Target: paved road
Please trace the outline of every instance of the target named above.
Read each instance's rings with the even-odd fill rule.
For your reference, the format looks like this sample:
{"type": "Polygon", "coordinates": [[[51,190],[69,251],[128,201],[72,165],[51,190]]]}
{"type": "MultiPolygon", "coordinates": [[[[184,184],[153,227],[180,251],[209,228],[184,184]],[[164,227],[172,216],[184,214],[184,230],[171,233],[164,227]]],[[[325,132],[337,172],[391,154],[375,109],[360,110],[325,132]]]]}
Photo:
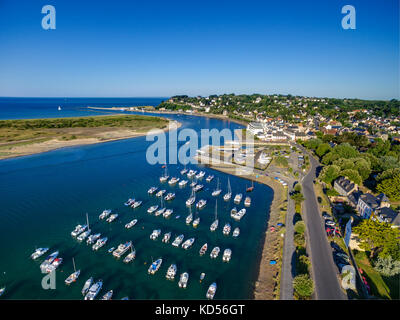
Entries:
{"type": "Polygon", "coordinates": [[[295,210],[294,201],[290,198],[289,194],[293,189],[293,183],[290,183],[288,189],[288,201],[286,218],[285,225],[285,237],[283,250],[282,263],[281,288],[280,286],[280,300],[293,300],[293,279],[295,275],[295,259],[294,232],[293,219],[295,210]]]}
{"type": "Polygon", "coordinates": [[[332,252],[325,233],[324,227],[314,191],[313,182],[316,176],[316,169],[320,163],[309,154],[310,161],[312,168],[302,181],[302,187],[305,200],[304,204],[308,235],[309,235],[309,245],[312,265],[312,269],[315,286],[315,298],[318,300],[341,300],[346,299],[346,297],[341,289],[337,275],[337,270],[333,261],[332,252]]]}

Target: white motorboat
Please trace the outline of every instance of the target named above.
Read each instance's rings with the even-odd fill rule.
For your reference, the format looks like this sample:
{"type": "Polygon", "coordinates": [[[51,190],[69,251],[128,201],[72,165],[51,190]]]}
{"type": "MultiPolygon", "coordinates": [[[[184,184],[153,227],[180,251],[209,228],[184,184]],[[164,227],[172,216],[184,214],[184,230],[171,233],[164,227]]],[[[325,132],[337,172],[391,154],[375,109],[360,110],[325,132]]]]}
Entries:
{"type": "Polygon", "coordinates": [[[206,295],[207,299],[213,299],[215,295],[217,288],[217,286],[215,282],[211,284],[208,289],[206,295]]]}
{"type": "Polygon", "coordinates": [[[204,255],[206,252],[208,248],[208,244],[206,242],[201,248],[199,252],[200,256],[204,255]]]}
{"type": "Polygon", "coordinates": [[[90,277],[85,283],[81,291],[83,296],[85,296],[89,290],[91,286],[92,286],[94,281],[93,278],[94,277],[90,277]]]}
{"type": "Polygon", "coordinates": [[[156,194],[157,197],[162,197],[166,191],[165,189],[158,191],[156,194]]]}
{"type": "Polygon", "coordinates": [[[231,258],[232,253],[231,249],[225,249],[223,253],[222,261],[223,260],[225,262],[229,262],[231,258]]]}
{"type": "Polygon", "coordinates": [[[182,248],[186,250],[190,248],[193,244],[195,240],[195,238],[189,238],[191,239],[187,239],[182,245],[182,248]]]}
{"type": "Polygon", "coordinates": [[[35,260],[40,257],[44,254],[50,249],[48,248],[37,248],[31,255],[31,257],[34,261],[35,260]]]}
{"type": "Polygon", "coordinates": [[[197,218],[193,221],[193,224],[192,224],[195,229],[199,224],[200,222],[200,218],[199,217],[197,218]]]}
{"type": "Polygon", "coordinates": [[[158,209],[158,205],[153,205],[155,206],[152,206],[146,211],[151,214],[152,213],[158,209]]]}
{"type": "MultiPolygon", "coordinates": [[[[111,209],[107,209],[105,210],[99,215],[99,219],[101,220],[105,219],[111,214],[112,210],[111,209]]],[[[132,200],[134,201],[134,199],[129,199],[132,200]]]]}
{"type": "Polygon", "coordinates": [[[131,206],[132,208],[136,208],[140,206],[142,203],[142,201],[134,201],[134,202],[131,206]]]}
{"type": "Polygon", "coordinates": [[[189,277],[189,274],[186,272],[185,272],[181,274],[180,279],[178,284],[180,288],[186,288],[187,286],[188,281],[189,277]]]}
{"type": "Polygon", "coordinates": [[[223,234],[225,235],[229,235],[230,231],[231,231],[231,227],[229,223],[226,223],[223,228],[223,234]]]}
{"type": "Polygon", "coordinates": [[[179,182],[179,186],[181,187],[185,187],[187,185],[188,181],[189,180],[182,180],[179,182]]]}
{"type": "Polygon", "coordinates": [[[211,252],[210,255],[210,257],[214,259],[218,257],[220,250],[220,248],[218,247],[214,247],[211,252]]]}
{"type": "Polygon", "coordinates": [[[150,235],[150,239],[155,240],[158,238],[161,233],[161,230],[159,229],[155,229],[157,230],[153,230],[152,234],[150,235]]]}
{"type": "Polygon", "coordinates": [[[85,297],[85,300],[94,300],[97,295],[100,291],[102,287],[104,281],[100,280],[99,281],[92,285],[89,290],[85,297]]]}
{"type": "Polygon", "coordinates": [[[238,237],[240,234],[240,230],[238,227],[234,229],[232,236],[234,237],[238,237]]]}
{"type": "Polygon", "coordinates": [[[207,202],[207,201],[208,200],[203,199],[199,200],[196,204],[196,206],[199,210],[200,209],[204,208],[207,202]]]}
{"type": "Polygon", "coordinates": [[[234,201],[237,205],[238,204],[241,202],[242,198],[243,195],[240,193],[238,195],[237,193],[234,199],[234,201]]]}
{"type": "Polygon", "coordinates": [[[148,194],[153,194],[159,189],[157,187],[153,186],[148,190],[148,194]]]}
{"type": "Polygon", "coordinates": [[[102,247],[107,243],[108,238],[106,237],[103,238],[98,240],[97,241],[92,247],[92,249],[96,251],[102,247]]]}
{"type": "Polygon", "coordinates": [[[168,243],[170,239],[171,235],[171,232],[167,232],[169,233],[165,233],[162,240],[163,243],[168,243]]]}
{"type": "Polygon", "coordinates": [[[245,206],[248,207],[251,205],[251,198],[250,197],[246,197],[244,203],[245,206]]]}
{"type": "Polygon", "coordinates": [[[168,209],[163,213],[163,217],[166,218],[168,218],[172,215],[173,211],[173,209],[168,209]]]}
{"type": "Polygon", "coordinates": [[[179,246],[182,242],[184,238],[184,235],[182,234],[178,236],[177,236],[173,242],[172,245],[176,247],[180,247],[179,246]]]}
{"type": "Polygon", "coordinates": [[[209,175],[206,179],[207,182],[211,182],[214,178],[214,175],[209,175]]]}
{"type": "Polygon", "coordinates": [[[125,254],[131,247],[132,245],[132,241],[129,241],[119,245],[118,248],[113,251],[113,256],[117,258],[119,258],[125,254]]]}
{"type": "Polygon", "coordinates": [[[148,270],[148,273],[151,274],[155,274],[159,269],[162,263],[162,259],[157,259],[159,260],[154,261],[150,266],[148,270]]]}
{"type": "Polygon", "coordinates": [[[125,228],[129,229],[133,227],[137,222],[139,220],[135,219],[131,221],[125,225],[125,228]]]}
{"type": "Polygon", "coordinates": [[[167,279],[170,280],[174,280],[175,276],[177,272],[177,266],[175,264],[171,264],[167,271],[166,276],[167,279]]]}
{"type": "Polygon", "coordinates": [[[118,218],[118,214],[114,214],[110,215],[110,217],[106,220],[109,224],[110,223],[114,221],[118,218]]]}

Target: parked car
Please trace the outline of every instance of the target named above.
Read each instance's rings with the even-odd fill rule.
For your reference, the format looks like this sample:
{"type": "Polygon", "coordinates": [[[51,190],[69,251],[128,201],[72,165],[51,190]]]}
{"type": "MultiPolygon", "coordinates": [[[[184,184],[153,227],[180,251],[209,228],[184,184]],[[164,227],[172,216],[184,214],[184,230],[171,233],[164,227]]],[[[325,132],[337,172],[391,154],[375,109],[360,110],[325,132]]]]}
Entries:
{"type": "Polygon", "coordinates": [[[331,219],[332,217],[328,214],[325,212],[323,212],[322,215],[323,218],[326,219],[331,219]]]}
{"type": "Polygon", "coordinates": [[[335,226],[336,224],[334,221],[330,220],[326,220],[325,223],[326,225],[331,226],[335,226]]]}
{"type": "Polygon", "coordinates": [[[341,252],[343,251],[340,246],[333,241],[332,240],[330,244],[333,249],[341,252]]]}

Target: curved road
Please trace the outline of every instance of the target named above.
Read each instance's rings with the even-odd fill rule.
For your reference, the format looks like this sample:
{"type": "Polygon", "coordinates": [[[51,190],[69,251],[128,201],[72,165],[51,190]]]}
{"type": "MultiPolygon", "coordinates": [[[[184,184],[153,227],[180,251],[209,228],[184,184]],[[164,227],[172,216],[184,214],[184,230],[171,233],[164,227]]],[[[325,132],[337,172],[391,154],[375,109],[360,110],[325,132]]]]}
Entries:
{"type": "Polygon", "coordinates": [[[302,188],[305,199],[304,204],[309,244],[310,253],[312,265],[312,270],[315,286],[315,298],[318,300],[344,300],[346,297],[341,288],[339,282],[337,272],[332,255],[332,250],[327,240],[321,216],[314,191],[313,181],[316,177],[316,169],[319,164],[315,158],[299,146],[298,147],[305,153],[309,155],[311,165],[311,169],[307,175],[302,179],[302,188]]]}

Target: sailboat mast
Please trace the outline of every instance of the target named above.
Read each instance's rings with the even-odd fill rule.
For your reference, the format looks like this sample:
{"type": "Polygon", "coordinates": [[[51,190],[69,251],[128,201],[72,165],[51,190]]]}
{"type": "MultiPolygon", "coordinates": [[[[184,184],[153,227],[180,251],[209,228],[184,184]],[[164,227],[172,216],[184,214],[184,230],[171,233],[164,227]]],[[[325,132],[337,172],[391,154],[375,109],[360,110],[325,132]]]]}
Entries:
{"type": "Polygon", "coordinates": [[[86,213],[87,222],[88,230],[90,230],[88,217],[88,213],[86,213]]]}
{"type": "Polygon", "coordinates": [[[215,220],[217,220],[217,200],[216,198],[216,202],[215,213],[215,220]]]}
{"type": "Polygon", "coordinates": [[[72,258],[74,270],[74,272],[76,272],[76,268],[74,258],[72,258]]]}

